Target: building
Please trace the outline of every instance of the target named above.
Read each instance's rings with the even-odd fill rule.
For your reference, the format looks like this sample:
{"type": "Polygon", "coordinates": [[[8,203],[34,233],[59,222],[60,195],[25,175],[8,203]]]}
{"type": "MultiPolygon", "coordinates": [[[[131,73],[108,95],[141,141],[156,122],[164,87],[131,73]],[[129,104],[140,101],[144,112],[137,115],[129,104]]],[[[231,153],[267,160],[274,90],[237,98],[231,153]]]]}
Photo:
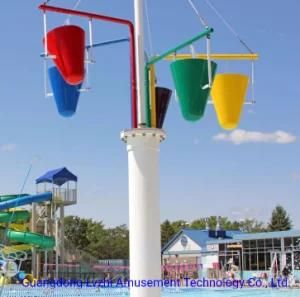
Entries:
{"type": "Polygon", "coordinates": [[[200,277],[202,276],[214,278],[223,277],[233,273],[235,277],[248,278],[254,276],[260,276],[264,274],[272,275],[281,273],[286,266],[296,279],[300,279],[300,230],[293,230],[276,232],[246,233],[238,231],[181,229],[162,249],[162,255],[165,276],[174,277],[179,277],[183,275],[188,275],[191,277],[200,277]]]}

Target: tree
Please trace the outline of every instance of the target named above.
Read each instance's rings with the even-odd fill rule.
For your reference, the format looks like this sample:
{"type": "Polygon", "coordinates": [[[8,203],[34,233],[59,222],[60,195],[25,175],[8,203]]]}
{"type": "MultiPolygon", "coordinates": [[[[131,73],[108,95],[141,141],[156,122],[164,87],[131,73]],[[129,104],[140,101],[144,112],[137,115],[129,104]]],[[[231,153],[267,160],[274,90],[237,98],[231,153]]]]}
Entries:
{"type": "Polygon", "coordinates": [[[161,224],[161,246],[163,246],[170,240],[172,236],[176,233],[173,226],[172,225],[168,219],[161,224]]]}
{"type": "Polygon", "coordinates": [[[206,222],[204,218],[199,218],[201,219],[197,219],[193,221],[192,222],[190,225],[191,228],[194,229],[205,229],[206,227],[206,222]]]}
{"type": "Polygon", "coordinates": [[[270,231],[281,231],[290,230],[292,227],[292,222],[289,216],[286,211],[281,205],[277,205],[273,211],[272,210],[272,215],[270,220],[269,227],[268,225],[270,231]]]}
{"type": "Polygon", "coordinates": [[[189,225],[186,221],[182,220],[178,220],[171,223],[171,224],[173,228],[175,233],[179,232],[181,229],[189,227],[189,225]]]}
{"type": "Polygon", "coordinates": [[[121,225],[114,228],[111,228],[107,229],[107,240],[105,249],[108,254],[106,257],[101,256],[104,260],[105,258],[112,259],[128,259],[129,257],[129,232],[126,226],[127,225],[121,225]]]}
{"type": "Polygon", "coordinates": [[[102,221],[95,221],[91,219],[85,219],[74,216],[69,216],[65,218],[65,234],[66,238],[71,244],[74,247],[80,251],[85,253],[98,259],[128,259],[129,255],[129,233],[126,225],[118,226],[114,228],[104,228],[102,221]]]}
{"type": "Polygon", "coordinates": [[[242,231],[252,233],[259,232],[263,232],[267,231],[263,222],[258,221],[254,219],[246,219],[239,222],[239,229],[242,231]]]}
{"type": "Polygon", "coordinates": [[[88,237],[88,230],[89,220],[85,219],[81,219],[80,217],[76,216],[67,216],[69,217],[65,217],[64,221],[65,229],[65,234],[66,238],[70,241],[70,243],[80,250],[82,250],[87,247],[90,243],[90,241],[88,237]]]}

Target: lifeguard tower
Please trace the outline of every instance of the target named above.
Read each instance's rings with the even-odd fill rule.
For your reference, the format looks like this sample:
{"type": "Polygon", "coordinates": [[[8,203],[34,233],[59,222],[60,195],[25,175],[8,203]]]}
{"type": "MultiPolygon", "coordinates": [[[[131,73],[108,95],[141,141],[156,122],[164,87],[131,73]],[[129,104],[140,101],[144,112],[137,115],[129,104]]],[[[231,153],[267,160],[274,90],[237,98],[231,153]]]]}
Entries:
{"type": "Polygon", "coordinates": [[[52,192],[52,200],[44,203],[32,203],[32,219],[31,226],[32,232],[40,232],[55,237],[55,252],[51,251],[40,251],[33,247],[32,256],[32,273],[34,277],[41,278],[41,268],[43,267],[43,277],[58,277],[60,269],[64,267],[64,217],[64,210],[65,206],[73,205],[77,203],[77,177],[65,167],[49,171],[40,177],[36,179],[36,193],[52,192]],[[43,266],[41,263],[43,260],[43,266]]]}

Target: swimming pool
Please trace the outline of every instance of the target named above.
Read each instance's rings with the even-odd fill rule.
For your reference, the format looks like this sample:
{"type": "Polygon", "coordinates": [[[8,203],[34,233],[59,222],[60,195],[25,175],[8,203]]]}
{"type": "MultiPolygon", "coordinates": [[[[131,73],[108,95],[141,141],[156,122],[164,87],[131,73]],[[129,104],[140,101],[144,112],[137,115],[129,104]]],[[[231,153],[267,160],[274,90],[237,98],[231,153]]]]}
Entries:
{"type": "MultiPolygon", "coordinates": [[[[120,296],[129,297],[129,293],[127,289],[106,289],[84,288],[57,288],[53,289],[47,288],[27,288],[17,285],[12,285],[10,286],[5,286],[2,296],[5,297],[73,297],[91,297],[120,296]]],[[[189,288],[185,289],[164,289],[162,293],[162,297],[238,297],[300,297],[300,289],[192,289],[189,288]]]]}

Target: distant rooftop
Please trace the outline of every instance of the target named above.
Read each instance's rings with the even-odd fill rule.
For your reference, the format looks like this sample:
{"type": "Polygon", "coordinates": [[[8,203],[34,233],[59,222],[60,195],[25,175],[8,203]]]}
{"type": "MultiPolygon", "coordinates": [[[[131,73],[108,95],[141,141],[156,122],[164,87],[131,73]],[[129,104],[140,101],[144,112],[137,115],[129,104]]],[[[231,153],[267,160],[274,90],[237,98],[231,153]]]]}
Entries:
{"type": "Polygon", "coordinates": [[[245,233],[237,234],[232,237],[235,239],[244,240],[261,239],[289,237],[300,237],[300,230],[289,230],[287,231],[282,231],[270,232],[250,233],[245,233]]]}
{"type": "Polygon", "coordinates": [[[162,252],[166,251],[180,236],[185,235],[190,238],[202,248],[202,252],[206,250],[206,244],[217,244],[222,243],[226,244],[238,242],[242,242],[244,240],[254,240],[275,238],[296,237],[300,237],[300,230],[292,230],[284,231],[268,232],[250,233],[246,233],[241,231],[233,230],[220,230],[222,233],[216,234],[217,231],[213,230],[186,229],[182,229],[171,238],[165,245],[162,249],[162,252]],[[223,236],[217,236],[221,234],[223,236]]]}

